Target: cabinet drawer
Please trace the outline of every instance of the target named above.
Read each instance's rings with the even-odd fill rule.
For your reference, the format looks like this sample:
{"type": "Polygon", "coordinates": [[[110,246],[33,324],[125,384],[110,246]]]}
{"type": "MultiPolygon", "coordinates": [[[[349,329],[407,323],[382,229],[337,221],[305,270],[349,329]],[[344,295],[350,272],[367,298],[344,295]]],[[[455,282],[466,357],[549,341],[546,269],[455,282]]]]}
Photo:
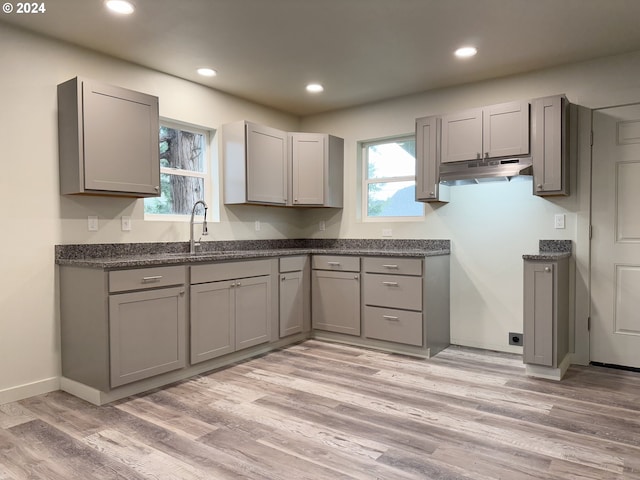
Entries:
{"type": "Polygon", "coordinates": [[[360,258],[351,256],[340,256],[318,255],[314,255],[312,258],[312,268],[319,270],[349,271],[354,272],[360,272],[360,258]]]}
{"type": "Polygon", "coordinates": [[[263,260],[255,260],[239,261],[192,266],[191,269],[191,284],[197,284],[211,282],[261,276],[271,274],[271,270],[272,260],[265,259],[263,260]]]}
{"type": "Polygon", "coordinates": [[[184,284],[186,278],[184,266],[168,266],[166,267],[157,267],[115,271],[109,272],[109,293],[161,287],[173,285],[184,284]]]}
{"type": "Polygon", "coordinates": [[[279,259],[279,273],[299,271],[303,270],[307,262],[308,256],[304,255],[303,256],[299,256],[283,257],[279,259]]]}
{"type": "Polygon", "coordinates": [[[422,327],[423,323],[421,312],[414,312],[366,306],[364,310],[364,323],[365,337],[375,339],[418,346],[422,346],[423,331],[422,327]]]}
{"type": "Polygon", "coordinates": [[[418,311],[422,310],[422,278],[418,277],[391,275],[369,274],[364,274],[364,299],[365,305],[372,305],[393,308],[398,308],[418,311]]]}
{"type": "Polygon", "coordinates": [[[363,272],[395,274],[421,276],[422,274],[422,260],[418,258],[376,257],[365,257],[363,260],[363,272]]]}

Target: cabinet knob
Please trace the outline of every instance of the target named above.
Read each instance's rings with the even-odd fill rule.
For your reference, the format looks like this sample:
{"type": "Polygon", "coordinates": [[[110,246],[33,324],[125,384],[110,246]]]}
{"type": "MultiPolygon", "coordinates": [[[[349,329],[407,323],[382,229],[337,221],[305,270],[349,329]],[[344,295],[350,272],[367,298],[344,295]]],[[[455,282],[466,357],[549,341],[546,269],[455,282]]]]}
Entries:
{"type": "Polygon", "coordinates": [[[183,290],[179,292],[180,297],[181,296],[184,296],[185,295],[185,291],[183,290]]]}
{"type": "Polygon", "coordinates": [[[159,186],[154,186],[154,189],[157,193],[159,190],[159,186]]]}
{"type": "Polygon", "coordinates": [[[435,193],[433,192],[429,192],[429,196],[431,197],[435,197],[435,193]]]}
{"type": "Polygon", "coordinates": [[[543,189],[543,185],[541,184],[537,184],[537,188],[538,190],[542,190],[543,189]]]}
{"type": "Polygon", "coordinates": [[[237,281],[239,282],[236,282],[236,286],[239,287],[241,286],[241,282],[237,281]]]}
{"type": "Polygon", "coordinates": [[[230,288],[232,288],[236,286],[235,282],[234,284],[233,282],[230,286],[230,288]]]}
{"type": "Polygon", "coordinates": [[[285,281],[286,279],[285,275],[282,275],[281,277],[281,281],[285,281]]]}
{"type": "Polygon", "coordinates": [[[551,272],[551,267],[545,267],[544,270],[546,272],[551,272]]]}
{"type": "Polygon", "coordinates": [[[481,152],[477,152],[477,159],[482,159],[482,155],[481,152]]]}
{"type": "Polygon", "coordinates": [[[360,277],[358,275],[354,275],[354,279],[356,279],[356,280],[360,277]]]}

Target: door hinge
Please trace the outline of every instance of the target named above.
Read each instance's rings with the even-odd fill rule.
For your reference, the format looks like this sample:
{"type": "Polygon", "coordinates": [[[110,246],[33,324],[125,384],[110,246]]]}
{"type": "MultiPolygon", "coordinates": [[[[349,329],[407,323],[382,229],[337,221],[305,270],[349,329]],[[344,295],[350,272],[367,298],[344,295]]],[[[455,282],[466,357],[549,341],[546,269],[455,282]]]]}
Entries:
{"type": "Polygon", "coordinates": [[[594,140],[594,135],[592,130],[590,133],[590,146],[593,146],[594,140]]]}
{"type": "Polygon", "coordinates": [[[591,329],[591,318],[590,315],[587,319],[587,328],[589,332],[591,329]]]}
{"type": "Polygon", "coordinates": [[[589,239],[591,240],[593,237],[593,226],[591,225],[589,225],[589,239]]]}

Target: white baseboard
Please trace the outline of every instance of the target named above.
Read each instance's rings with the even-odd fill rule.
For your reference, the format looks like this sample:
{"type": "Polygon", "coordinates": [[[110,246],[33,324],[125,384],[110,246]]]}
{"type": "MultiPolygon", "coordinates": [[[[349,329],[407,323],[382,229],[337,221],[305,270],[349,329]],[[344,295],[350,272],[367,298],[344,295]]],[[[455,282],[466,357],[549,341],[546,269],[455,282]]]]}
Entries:
{"type": "Polygon", "coordinates": [[[17,401],[30,397],[59,390],[60,388],[60,377],[52,377],[50,378],[27,384],[9,388],[4,390],[0,390],[0,405],[17,401]]]}

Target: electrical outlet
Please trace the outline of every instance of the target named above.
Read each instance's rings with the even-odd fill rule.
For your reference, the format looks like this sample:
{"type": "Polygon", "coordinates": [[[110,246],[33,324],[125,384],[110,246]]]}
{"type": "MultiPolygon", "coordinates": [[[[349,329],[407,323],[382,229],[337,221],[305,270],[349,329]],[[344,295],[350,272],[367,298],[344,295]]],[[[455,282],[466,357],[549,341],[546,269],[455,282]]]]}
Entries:
{"type": "Polygon", "coordinates": [[[88,222],[87,227],[88,225],[88,231],[98,231],[98,217],[96,216],[88,216],[88,222]]]}
{"type": "Polygon", "coordinates": [[[319,223],[319,231],[325,231],[326,229],[326,225],[324,220],[321,220],[319,223]]]}
{"type": "Polygon", "coordinates": [[[524,334],[520,333],[509,332],[509,345],[523,346],[521,345],[523,345],[523,335],[524,334]]]}
{"type": "Polygon", "coordinates": [[[258,220],[256,220],[255,223],[255,231],[257,232],[261,230],[261,222],[258,220]]]}
{"type": "Polygon", "coordinates": [[[385,237],[392,237],[392,229],[388,228],[390,229],[382,229],[382,236],[385,237]]]}
{"type": "Polygon", "coordinates": [[[122,216],[121,219],[121,230],[124,231],[131,231],[132,227],[131,221],[131,217],[129,216],[122,216]]]}
{"type": "Polygon", "coordinates": [[[565,227],[565,214],[555,214],[554,219],[554,225],[555,229],[564,229],[565,227]]]}

